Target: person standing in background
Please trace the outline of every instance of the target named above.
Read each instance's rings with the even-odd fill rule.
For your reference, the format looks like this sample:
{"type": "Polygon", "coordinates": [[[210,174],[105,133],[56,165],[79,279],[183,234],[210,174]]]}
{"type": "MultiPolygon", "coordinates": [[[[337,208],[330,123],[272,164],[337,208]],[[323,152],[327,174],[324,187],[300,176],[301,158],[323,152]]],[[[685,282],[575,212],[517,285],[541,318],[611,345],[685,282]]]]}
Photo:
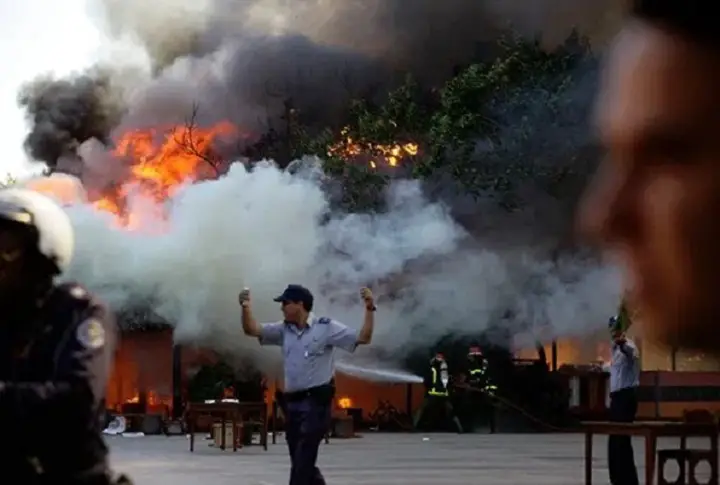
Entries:
{"type": "MultiPolygon", "coordinates": [[[[622,422],[633,422],[637,411],[637,389],[639,385],[640,369],[639,353],[634,342],[626,337],[623,318],[619,315],[609,320],[609,328],[612,340],[611,351],[611,361],[609,366],[610,378],[610,405],[609,416],[611,421],[622,422]]],[[[608,466],[611,485],[638,485],[638,477],[634,459],[631,436],[625,435],[609,435],[608,440],[608,466]]]]}
{"type": "Polygon", "coordinates": [[[426,422],[429,414],[431,417],[431,422],[434,427],[445,424],[450,419],[460,434],[464,431],[452,405],[450,389],[453,385],[447,363],[444,356],[441,352],[437,352],[430,362],[430,366],[424,380],[426,392],[425,398],[420,408],[417,412],[414,421],[414,428],[417,429],[426,422]]]}
{"type": "Polygon", "coordinates": [[[468,422],[466,427],[472,429],[478,416],[480,416],[489,423],[490,432],[495,433],[495,408],[492,399],[497,389],[490,378],[488,361],[479,346],[470,346],[467,357],[467,363],[466,382],[470,386],[466,395],[467,418],[468,422]]]}

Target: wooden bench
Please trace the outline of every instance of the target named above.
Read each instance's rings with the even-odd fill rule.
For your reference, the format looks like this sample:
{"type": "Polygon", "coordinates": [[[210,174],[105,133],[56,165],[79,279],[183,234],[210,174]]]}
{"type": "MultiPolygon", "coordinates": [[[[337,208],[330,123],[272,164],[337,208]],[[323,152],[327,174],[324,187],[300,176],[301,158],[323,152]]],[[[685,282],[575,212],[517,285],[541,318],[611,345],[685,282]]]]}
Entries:
{"type": "Polygon", "coordinates": [[[603,422],[582,422],[583,430],[585,434],[585,485],[592,485],[592,465],[593,435],[599,434],[604,435],[617,435],[640,436],[645,438],[645,484],[654,485],[657,449],[657,439],[661,437],[681,437],[681,443],[689,437],[708,437],[710,441],[710,454],[715,457],[710,463],[711,469],[711,478],[707,485],[718,485],[718,429],[716,425],[704,423],[652,421],[641,421],[629,423],[611,422],[601,421],[603,422]]]}
{"type": "Polygon", "coordinates": [[[226,450],[225,427],[227,422],[231,422],[233,451],[237,451],[238,438],[237,434],[238,424],[247,422],[261,425],[260,437],[263,448],[267,452],[267,437],[268,433],[267,412],[267,404],[263,402],[224,402],[218,401],[202,403],[189,403],[186,412],[186,420],[188,431],[190,435],[190,451],[194,452],[194,443],[196,423],[198,416],[207,415],[219,416],[221,420],[221,449],[226,450]],[[255,421],[247,418],[254,414],[259,414],[259,419],[255,421]]]}

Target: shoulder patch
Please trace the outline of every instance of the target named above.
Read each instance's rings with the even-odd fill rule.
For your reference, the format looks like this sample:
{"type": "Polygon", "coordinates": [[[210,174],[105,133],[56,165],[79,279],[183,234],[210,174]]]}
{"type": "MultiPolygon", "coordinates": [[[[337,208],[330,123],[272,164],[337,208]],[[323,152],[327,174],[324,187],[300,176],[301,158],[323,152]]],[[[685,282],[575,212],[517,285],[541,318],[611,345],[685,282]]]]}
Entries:
{"type": "Polygon", "coordinates": [[[76,338],[83,346],[89,349],[98,349],[104,346],[106,338],[105,330],[102,324],[98,319],[91,318],[82,322],[78,327],[76,331],[76,338]]]}
{"type": "Polygon", "coordinates": [[[320,317],[317,321],[317,323],[322,324],[329,324],[331,323],[331,319],[327,317],[320,317]]]}

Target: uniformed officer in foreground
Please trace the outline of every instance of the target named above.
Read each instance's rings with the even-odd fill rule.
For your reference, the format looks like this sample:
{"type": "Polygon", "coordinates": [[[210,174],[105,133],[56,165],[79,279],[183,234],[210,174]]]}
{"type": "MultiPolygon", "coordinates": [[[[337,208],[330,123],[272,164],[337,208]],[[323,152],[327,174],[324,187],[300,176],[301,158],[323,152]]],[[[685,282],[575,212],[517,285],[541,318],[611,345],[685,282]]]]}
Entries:
{"type": "MultiPolygon", "coordinates": [[[[633,422],[637,411],[637,397],[636,393],[639,382],[640,371],[639,354],[636,346],[625,334],[629,323],[625,320],[626,312],[623,306],[619,315],[610,319],[609,328],[612,340],[610,371],[610,420],[620,422],[633,422]]],[[[610,435],[608,439],[608,463],[610,482],[614,485],[638,485],[638,478],[634,458],[631,437],[626,435],[610,435]]]]}
{"type": "Polygon", "coordinates": [[[108,451],[102,436],[105,392],[111,368],[116,335],[114,322],[104,307],[98,303],[80,286],[73,284],[56,285],[53,280],[69,267],[74,245],[74,233],[68,217],[62,209],[46,196],[30,190],[11,188],[0,190],[0,303],[3,320],[0,326],[0,426],[6,439],[0,450],[3,477],[3,483],[102,485],[112,483],[107,463],[108,451]]]}
{"type": "Polygon", "coordinates": [[[281,346],[283,350],[285,391],[282,396],[284,412],[286,419],[286,438],[291,459],[290,485],[320,485],[326,483],[316,464],[319,446],[329,428],[334,394],[334,351],[337,347],[352,353],[358,345],[371,343],[375,308],[372,292],[366,288],[361,289],[361,297],[365,305],[364,322],[359,332],[337,321],[326,317],[317,317],[312,314],[314,298],[308,289],[299,285],[290,285],[274,300],[281,303],[284,320],[276,323],[258,324],[252,314],[249,290],[245,289],[238,295],[242,310],[242,325],[245,334],[259,338],[261,344],[281,346]]]}

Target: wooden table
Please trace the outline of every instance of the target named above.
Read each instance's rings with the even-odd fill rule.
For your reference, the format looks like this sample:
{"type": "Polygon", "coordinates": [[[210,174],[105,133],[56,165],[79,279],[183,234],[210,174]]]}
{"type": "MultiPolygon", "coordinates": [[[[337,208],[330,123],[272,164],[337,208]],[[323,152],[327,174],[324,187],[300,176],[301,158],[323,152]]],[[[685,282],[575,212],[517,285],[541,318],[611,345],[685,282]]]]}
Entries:
{"type": "Polygon", "coordinates": [[[189,403],[186,412],[186,421],[190,436],[190,451],[194,452],[194,438],[197,418],[202,415],[220,415],[221,419],[221,449],[225,450],[226,446],[225,439],[225,427],[226,421],[230,421],[232,426],[233,447],[233,451],[237,451],[237,435],[236,437],[237,424],[246,421],[245,417],[249,414],[259,413],[262,425],[261,436],[261,443],[265,451],[267,451],[268,422],[267,417],[267,404],[263,402],[218,402],[209,403],[189,403]]]}
{"type": "MultiPolygon", "coordinates": [[[[707,423],[665,422],[661,421],[638,421],[630,423],[608,422],[582,422],[585,438],[585,485],[592,485],[592,451],[593,445],[592,438],[594,434],[611,435],[641,436],[645,438],[645,485],[653,485],[656,460],[657,444],[657,439],[661,437],[680,437],[683,449],[687,437],[709,437],[712,451],[717,457],[718,449],[718,425],[707,423]]],[[[711,477],[709,485],[718,485],[718,473],[717,466],[712,464],[711,477]]]]}

